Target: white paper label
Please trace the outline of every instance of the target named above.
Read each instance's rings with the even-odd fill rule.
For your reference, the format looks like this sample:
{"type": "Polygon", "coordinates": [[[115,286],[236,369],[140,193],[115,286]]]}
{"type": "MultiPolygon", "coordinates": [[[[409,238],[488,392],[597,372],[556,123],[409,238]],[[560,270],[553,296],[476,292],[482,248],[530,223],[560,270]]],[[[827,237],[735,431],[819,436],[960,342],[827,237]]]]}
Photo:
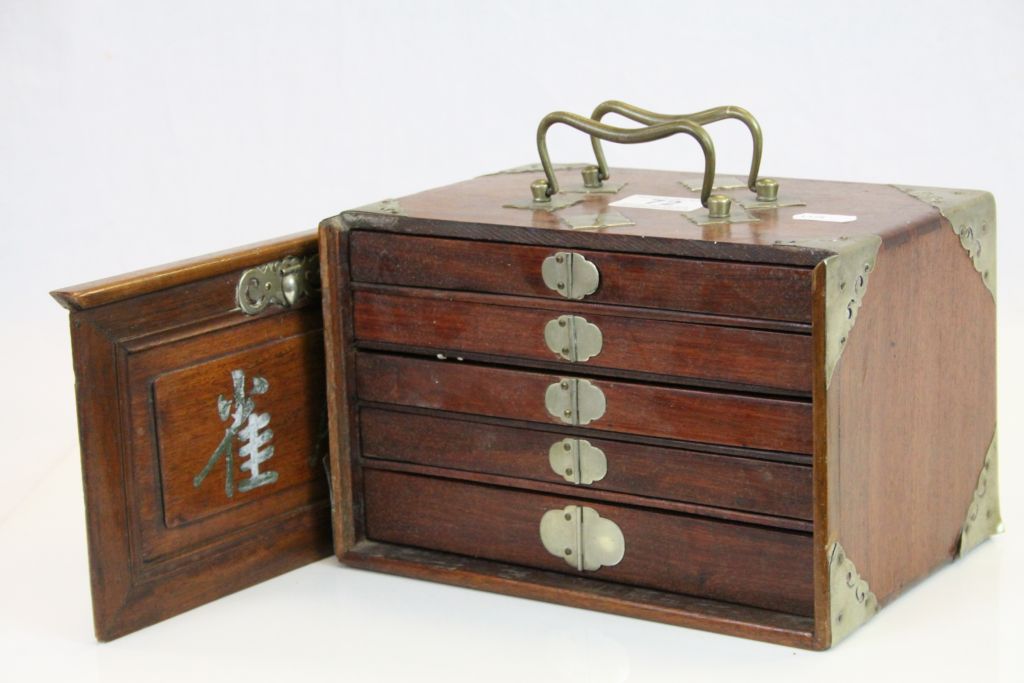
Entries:
{"type": "Polygon", "coordinates": [[[852,222],[857,220],[857,216],[853,215],[814,213],[800,213],[793,216],[794,220],[827,222],[838,223],[843,223],[852,222]]]}
{"type": "Polygon", "coordinates": [[[608,206],[628,208],[638,208],[682,212],[687,212],[702,208],[700,198],[645,195],[635,194],[609,204],[608,206]]]}

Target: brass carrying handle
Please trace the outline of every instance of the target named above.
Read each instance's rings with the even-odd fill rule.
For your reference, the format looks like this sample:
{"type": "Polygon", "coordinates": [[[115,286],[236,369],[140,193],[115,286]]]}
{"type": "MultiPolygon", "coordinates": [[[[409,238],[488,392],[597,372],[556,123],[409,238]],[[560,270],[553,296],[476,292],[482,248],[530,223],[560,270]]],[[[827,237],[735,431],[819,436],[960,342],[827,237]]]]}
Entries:
{"type": "Polygon", "coordinates": [[[701,194],[701,204],[707,208],[715,176],[715,153],[712,139],[702,126],[689,120],[677,117],[638,129],[619,128],[568,112],[553,112],[543,118],[537,129],[537,146],[546,181],[536,181],[531,187],[535,201],[549,201],[550,197],[558,192],[558,183],[550,159],[546,142],[546,135],[549,128],[559,122],[590,135],[593,140],[599,139],[622,144],[634,144],[657,140],[680,133],[689,135],[695,139],[701,147],[705,158],[705,169],[701,194]]]}
{"type": "MultiPolygon", "coordinates": [[[[757,181],[762,156],[763,138],[761,129],[756,119],[745,109],[735,106],[722,106],[694,113],[675,116],[652,112],[621,101],[610,100],[601,103],[594,110],[590,118],[599,122],[607,114],[614,113],[648,126],[679,120],[685,120],[701,126],[727,119],[735,119],[743,122],[750,132],[753,143],[752,161],[748,178],[748,189],[757,193],[757,181]]],[[[608,167],[599,138],[593,135],[591,140],[598,167],[598,176],[601,181],[609,178],[608,167]]]]}

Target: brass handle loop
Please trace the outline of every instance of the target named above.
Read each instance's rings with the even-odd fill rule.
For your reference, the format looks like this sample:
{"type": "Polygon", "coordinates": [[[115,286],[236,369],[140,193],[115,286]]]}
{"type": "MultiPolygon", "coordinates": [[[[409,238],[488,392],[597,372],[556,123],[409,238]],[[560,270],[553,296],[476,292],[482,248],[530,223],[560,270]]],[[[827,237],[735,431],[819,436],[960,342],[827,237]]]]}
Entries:
{"type": "MultiPolygon", "coordinates": [[[[648,126],[679,120],[684,120],[701,126],[727,119],[736,119],[745,124],[751,134],[753,145],[752,160],[747,184],[750,191],[757,192],[757,182],[762,155],[763,137],[761,129],[756,119],[745,109],[735,106],[725,106],[713,108],[691,114],[680,115],[676,116],[652,112],[621,101],[610,100],[601,103],[594,109],[591,118],[599,123],[606,114],[614,113],[648,126]]],[[[608,167],[599,137],[593,135],[591,140],[598,167],[598,176],[601,181],[609,178],[608,167]]]]}
{"type": "Polygon", "coordinates": [[[558,192],[558,185],[548,152],[546,141],[546,135],[549,128],[558,123],[564,124],[590,135],[595,142],[599,139],[622,144],[634,144],[657,140],[677,134],[685,134],[694,138],[701,147],[705,158],[705,169],[701,194],[701,204],[707,208],[715,176],[715,154],[712,139],[702,126],[692,121],[679,117],[675,117],[638,129],[621,128],[602,123],[595,120],[567,112],[553,112],[543,118],[537,129],[537,148],[546,178],[546,185],[543,194],[547,199],[558,192]]]}

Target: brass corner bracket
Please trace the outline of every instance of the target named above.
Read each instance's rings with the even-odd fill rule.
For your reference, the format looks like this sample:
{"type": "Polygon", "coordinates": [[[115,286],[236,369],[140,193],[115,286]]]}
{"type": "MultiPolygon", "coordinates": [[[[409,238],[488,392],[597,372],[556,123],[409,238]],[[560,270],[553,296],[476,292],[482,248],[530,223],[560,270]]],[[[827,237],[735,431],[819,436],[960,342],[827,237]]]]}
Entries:
{"type": "Polygon", "coordinates": [[[971,259],[974,267],[981,276],[984,286],[996,297],[996,217],[994,197],[985,191],[918,187],[894,185],[895,188],[938,209],[939,213],[948,220],[954,232],[971,259]]]}
{"type": "Polygon", "coordinates": [[[834,373],[854,325],[865,294],[870,273],[874,270],[877,253],[881,245],[881,238],[876,235],[864,235],[854,237],[842,236],[835,238],[813,238],[775,242],[780,245],[789,245],[835,252],[823,261],[826,275],[825,292],[825,357],[826,387],[830,385],[834,373]]]}
{"type": "Polygon", "coordinates": [[[962,557],[971,550],[989,537],[1002,531],[1002,522],[1000,513],[998,483],[998,453],[997,436],[995,432],[985,457],[975,490],[961,532],[958,555],[962,557]]]}
{"type": "Polygon", "coordinates": [[[397,199],[390,198],[377,202],[359,207],[354,211],[359,211],[373,213],[402,216],[407,215],[397,199]]]}
{"type": "Polygon", "coordinates": [[[870,589],[867,582],[863,579],[839,542],[834,542],[829,550],[831,646],[834,645],[849,635],[876,614],[879,610],[877,598],[870,589]]]}

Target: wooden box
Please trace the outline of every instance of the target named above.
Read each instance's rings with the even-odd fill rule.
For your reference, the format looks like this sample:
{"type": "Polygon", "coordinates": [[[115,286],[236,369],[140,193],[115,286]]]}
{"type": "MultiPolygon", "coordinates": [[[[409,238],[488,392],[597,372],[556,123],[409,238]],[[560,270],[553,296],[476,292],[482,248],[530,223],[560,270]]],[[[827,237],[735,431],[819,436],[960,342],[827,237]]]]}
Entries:
{"type": "MultiPolygon", "coordinates": [[[[582,192],[571,205],[557,210],[511,208],[540,173],[503,172],[341,214],[320,226],[337,557],[354,566],[816,649],[832,646],[915,581],[964,552],[996,530],[994,204],[986,193],[786,179],[775,204],[759,203],[745,187],[722,191],[748,210],[708,224],[708,210],[679,211],[694,202],[700,178],[659,171],[614,170],[618,191],[582,192]]],[[[577,169],[560,171],[560,186],[579,183],[577,169]]]]}
{"type": "Polygon", "coordinates": [[[319,238],[310,233],[53,293],[70,311],[97,637],[111,639],[330,553],[354,566],[815,649],[831,647],[913,583],[993,534],[999,526],[995,425],[995,218],[988,193],[785,179],[778,195],[754,196],[757,154],[749,181],[695,174],[616,169],[598,184],[592,168],[564,167],[549,175],[527,166],[351,211],[322,222],[319,238]],[[323,467],[329,441],[329,486],[323,467]]]}

